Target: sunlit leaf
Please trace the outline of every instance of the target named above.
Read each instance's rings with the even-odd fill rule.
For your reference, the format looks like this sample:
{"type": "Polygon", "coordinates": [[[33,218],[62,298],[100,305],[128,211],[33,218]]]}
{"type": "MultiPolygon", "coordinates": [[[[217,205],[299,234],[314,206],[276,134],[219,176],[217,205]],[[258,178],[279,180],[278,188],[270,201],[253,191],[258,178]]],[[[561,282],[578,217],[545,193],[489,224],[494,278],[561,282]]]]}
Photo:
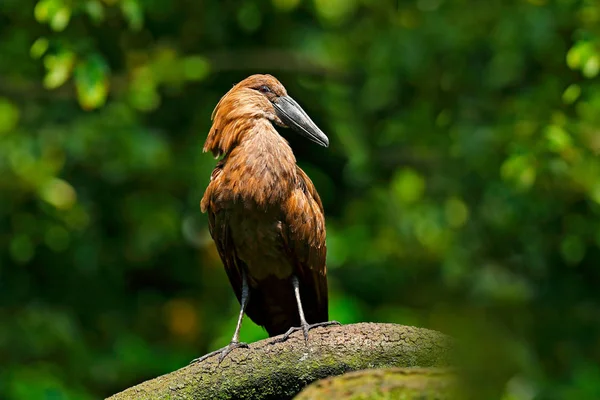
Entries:
{"type": "Polygon", "coordinates": [[[572,84],[567,87],[563,93],[562,99],[565,104],[571,104],[575,102],[579,97],[581,94],[581,87],[577,84],[572,84]]]}
{"type": "Polygon", "coordinates": [[[579,41],[568,51],[566,60],[568,66],[572,69],[581,69],[584,76],[588,78],[594,78],[600,71],[600,55],[599,50],[594,43],[586,41],[579,41]]]}
{"type": "Polygon", "coordinates": [[[508,181],[511,181],[519,187],[523,189],[528,189],[535,183],[536,177],[536,170],[533,159],[525,155],[513,155],[504,162],[501,167],[501,174],[503,178],[508,181]]]}
{"type": "Polygon", "coordinates": [[[86,110],[94,109],[103,106],[106,100],[109,88],[108,71],[108,67],[102,57],[98,55],[92,55],[77,65],[74,72],[74,78],[79,102],[82,108],[86,110]]]}
{"type": "Polygon", "coordinates": [[[69,23],[71,16],[71,8],[67,6],[62,6],[55,12],[50,21],[50,26],[53,30],[58,32],[62,31],[66,28],[69,23]]]}
{"type": "Polygon", "coordinates": [[[54,89],[64,84],[70,77],[75,60],[75,54],[69,51],[64,50],[56,54],[49,54],[44,57],[43,61],[47,72],[44,78],[44,86],[49,89],[54,89]]]}
{"type": "Polygon", "coordinates": [[[34,13],[35,19],[39,22],[45,22],[49,20],[60,6],[59,2],[55,0],[41,0],[36,3],[34,9],[34,13]]]}
{"type": "Polygon", "coordinates": [[[571,138],[569,134],[561,127],[556,125],[551,125],[546,128],[545,134],[548,144],[549,150],[556,152],[560,152],[565,150],[571,146],[571,138]]]}
{"type": "Polygon", "coordinates": [[[320,16],[327,20],[335,23],[339,23],[346,19],[355,9],[357,5],[355,0],[314,0],[315,7],[317,11],[320,16]]]}
{"type": "Polygon", "coordinates": [[[403,203],[409,204],[418,201],[424,193],[425,187],[425,181],[422,176],[415,171],[410,169],[403,169],[397,173],[392,182],[392,189],[397,199],[403,203]]]}
{"type": "Polygon", "coordinates": [[[75,204],[77,197],[75,189],[67,182],[58,178],[54,178],[49,181],[41,188],[40,193],[41,198],[48,203],[59,209],[69,209],[75,204]]]}
{"type": "Polygon", "coordinates": [[[585,62],[593,53],[593,47],[591,43],[582,41],[577,43],[567,52],[566,61],[568,66],[572,69],[579,69],[585,62]]]}
{"type": "Polygon", "coordinates": [[[583,66],[582,71],[584,76],[588,78],[592,78],[598,75],[598,73],[600,70],[600,56],[597,54],[593,54],[588,58],[583,66]]]}
{"type": "Polygon", "coordinates": [[[40,37],[33,43],[30,49],[30,54],[32,58],[37,59],[42,57],[47,50],[49,46],[49,41],[48,39],[44,37],[40,37]]]}

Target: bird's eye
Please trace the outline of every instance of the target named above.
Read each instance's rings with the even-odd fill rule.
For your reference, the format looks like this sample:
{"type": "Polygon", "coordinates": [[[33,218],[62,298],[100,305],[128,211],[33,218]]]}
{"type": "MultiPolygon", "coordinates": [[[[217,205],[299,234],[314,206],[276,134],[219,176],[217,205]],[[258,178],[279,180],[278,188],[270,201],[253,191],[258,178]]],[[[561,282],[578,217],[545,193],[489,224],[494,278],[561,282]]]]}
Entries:
{"type": "Polygon", "coordinates": [[[270,93],[271,91],[269,87],[265,85],[263,85],[258,88],[258,90],[262,93],[270,93]]]}

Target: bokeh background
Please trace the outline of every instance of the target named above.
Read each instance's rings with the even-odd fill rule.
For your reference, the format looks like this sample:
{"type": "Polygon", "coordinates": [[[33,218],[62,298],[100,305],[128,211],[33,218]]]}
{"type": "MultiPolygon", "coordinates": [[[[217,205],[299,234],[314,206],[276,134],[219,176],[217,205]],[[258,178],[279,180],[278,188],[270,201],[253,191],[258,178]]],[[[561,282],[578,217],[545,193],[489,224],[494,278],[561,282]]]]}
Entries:
{"type": "MultiPolygon", "coordinates": [[[[327,214],[330,316],[346,324],[359,321],[392,322],[441,330],[468,344],[460,359],[487,399],[600,399],[600,3],[582,0],[268,0],[228,1],[141,0],[1,0],[0,9],[0,399],[97,399],[185,365],[189,360],[228,343],[239,310],[198,206],[215,161],[201,151],[214,105],[231,86],[252,73],[274,73],[332,140],[326,150],[282,130],[322,197],[327,214]]],[[[251,341],[266,337],[263,330],[245,319],[241,339],[251,341]]]]}

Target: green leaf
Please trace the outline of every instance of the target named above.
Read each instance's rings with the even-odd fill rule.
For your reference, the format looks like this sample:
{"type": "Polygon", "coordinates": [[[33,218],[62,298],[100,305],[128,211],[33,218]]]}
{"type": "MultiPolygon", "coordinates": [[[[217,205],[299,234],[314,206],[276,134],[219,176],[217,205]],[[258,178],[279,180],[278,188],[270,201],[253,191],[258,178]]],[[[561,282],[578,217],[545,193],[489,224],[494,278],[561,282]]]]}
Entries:
{"type": "Polygon", "coordinates": [[[78,100],[82,108],[86,110],[90,110],[98,108],[104,105],[107,97],[109,88],[108,71],[108,67],[103,57],[94,54],[78,64],[75,69],[74,76],[78,100]]]}
{"type": "Polygon", "coordinates": [[[150,111],[156,108],[160,105],[161,98],[157,91],[157,85],[155,81],[155,76],[151,68],[147,66],[138,68],[135,72],[133,79],[130,85],[128,97],[133,107],[141,111],[150,111]]]}
{"type": "Polygon", "coordinates": [[[562,127],[555,125],[551,125],[546,128],[545,136],[547,140],[547,145],[550,151],[557,152],[561,152],[572,146],[572,142],[571,137],[562,127]]]}
{"type": "Polygon", "coordinates": [[[58,209],[70,209],[75,203],[77,199],[77,195],[75,189],[67,182],[61,179],[53,178],[40,188],[40,197],[45,201],[58,209]]]}
{"type": "Polygon", "coordinates": [[[579,69],[589,57],[593,52],[593,48],[591,44],[592,43],[580,41],[575,44],[567,53],[566,60],[568,66],[572,69],[579,69]]]}
{"type": "Polygon", "coordinates": [[[522,189],[528,189],[535,183],[536,177],[536,170],[534,164],[534,160],[530,157],[526,155],[513,155],[504,162],[501,167],[501,175],[504,180],[511,181],[516,184],[516,186],[522,189]]]}
{"type": "Polygon", "coordinates": [[[458,228],[462,227],[468,219],[469,211],[468,207],[460,198],[454,197],[448,199],[445,203],[445,213],[446,219],[448,223],[451,227],[458,228]]]}
{"type": "Polygon", "coordinates": [[[592,78],[598,75],[600,71],[600,55],[596,46],[594,43],[587,41],[579,41],[568,51],[566,59],[567,65],[572,69],[580,69],[586,78],[592,78]]]}
{"type": "Polygon", "coordinates": [[[48,39],[44,37],[40,37],[33,43],[30,49],[30,54],[32,58],[37,59],[41,58],[47,50],[49,46],[49,41],[48,39]]]}
{"type": "Polygon", "coordinates": [[[129,99],[133,107],[141,111],[151,111],[157,108],[160,104],[161,98],[157,91],[155,86],[151,85],[141,85],[132,89],[129,95],[129,99]]]}
{"type": "Polygon", "coordinates": [[[355,9],[358,5],[356,0],[315,0],[314,2],[315,8],[318,14],[325,19],[335,23],[339,23],[345,20],[355,9]]]}
{"type": "Polygon", "coordinates": [[[41,23],[49,21],[59,7],[59,4],[54,0],[40,0],[34,8],[34,16],[37,21],[41,23]]]}
{"type": "Polygon", "coordinates": [[[402,203],[409,204],[416,202],[422,197],[425,189],[425,181],[423,177],[415,171],[411,169],[404,169],[397,173],[392,183],[392,189],[397,199],[402,203]]]}
{"type": "Polygon", "coordinates": [[[593,78],[599,74],[600,70],[600,58],[598,54],[594,54],[588,58],[584,64],[582,70],[583,75],[587,78],[593,78]]]}
{"type": "Polygon", "coordinates": [[[68,25],[70,20],[71,14],[71,8],[67,6],[62,6],[55,12],[50,21],[50,27],[55,31],[59,32],[64,30],[68,25]]]}
{"type": "Polygon", "coordinates": [[[123,14],[127,20],[129,24],[130,29],[137,31],[141,30],[143,23],[143,12],[138,1],[136,0],[123,0],[121,3],[121,9],[123,14]]]}
{"type": "Polygon", "coordinates": [[[50,54],[45,56],[43,62],[47,72],[43,82],[44,86],[49,89],[54,89],[59,87],[65,83],[69,79],[75,60],[75,53],[64,50],[56,54],[50,54]]]}
{"type": "Polygon", "coordinates": [[[210,65],[206,58],[199,56],[189,56],[184,58],[182,63],[183,69],[183,73],[186,79],[192,81],[198,81],[202,80],[206,78],[210,71],[210,65]]]}
{"type": "Polygon", "coordinates": [[[19,118],[19,109],[7,99],[3,98],[0,98],[0,135],[8,132],[15,128],[18,122],[19,118]]]}
{"type": "Polygon", "coordinates": [[[103,21],[105,17],[104,7],[99,0],[88,0],[85,5],[85,11],[95,23],[99,23],[103,21]]]}
{"type": "Polygon", "coordinates": [[[579,97],[581,94],[581,87],[577,84],[572,84],[567,87],[563,93],[562,98],[564,103],[567,104],[571,104],[575,102],[579,97]]]}

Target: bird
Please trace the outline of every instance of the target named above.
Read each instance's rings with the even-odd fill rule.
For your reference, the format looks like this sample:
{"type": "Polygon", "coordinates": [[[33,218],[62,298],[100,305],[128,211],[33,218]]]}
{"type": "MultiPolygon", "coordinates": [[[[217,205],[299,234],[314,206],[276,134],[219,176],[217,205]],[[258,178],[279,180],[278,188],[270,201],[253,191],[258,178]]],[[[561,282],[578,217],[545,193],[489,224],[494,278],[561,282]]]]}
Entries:
{"type": "Polygon", "coordinates": [[[202,212],[207,214],[209,230],[231,285],[240,304],[239,316],[232,339],[226,347],[209,353],[191,362],[199,362],[219,353],[219,363],[235,348],[248,348],[248,344],[238,340],[244,314],[257,324],[265,328],[270,337],[284,335],[271,343],[283,342],[294,332],[302,330],[307,344],[309,330],[319,326],[339,325],[338,321],[329,321],[326,261],[326,232],[323,205],[312,181],[298,165],[290,145],[278,132],[275,127],[289,128],[320,146],[329,147],[329,140],[274,76],[265,73],[250,76],[233,86],[218,102],[211,116],[212,124],[202,151],[211,153],[218,160],[200,204],[202,212]]]}

